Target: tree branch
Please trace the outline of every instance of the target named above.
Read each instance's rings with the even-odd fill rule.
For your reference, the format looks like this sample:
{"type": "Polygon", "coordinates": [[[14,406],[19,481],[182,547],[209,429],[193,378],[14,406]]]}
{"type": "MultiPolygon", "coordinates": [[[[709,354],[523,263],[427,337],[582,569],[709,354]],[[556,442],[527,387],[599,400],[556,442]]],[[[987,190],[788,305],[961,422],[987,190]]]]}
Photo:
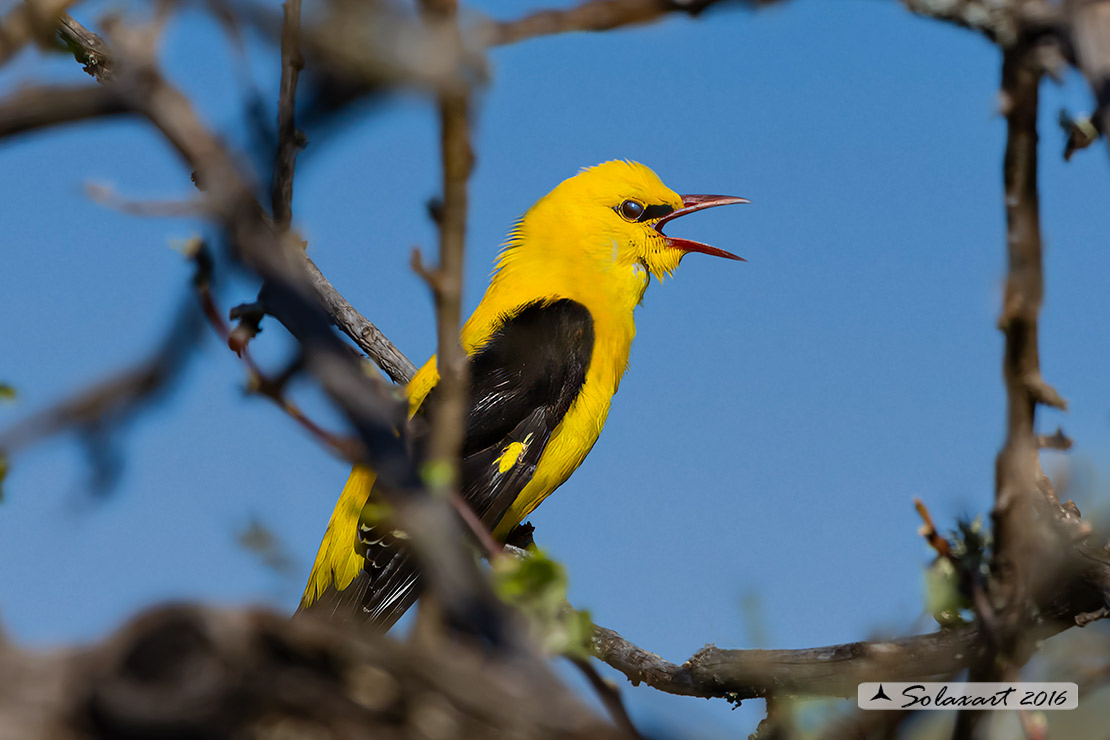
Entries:
{"type": "Polygon", "coordinates": [[[376,326],[354,308],[332,285],[307,255],[305,261],[305,270],[321,304],[335,326],[345,333],[380,368],[387,374],[394,383],[405,384],[412,378],[417,368],[376,326]]]}
{"type": "MultiPolygon", "coordinates": [[[[428,472],[425,478],[433,494],[447,500],[458,492],[459,458],[464,440],[468,377],[468,359],[460,343],[462,281],[467,211],[467,181],[471,172],[472,155],[469,138],[469,116],[470,96],[467,90],[442,91],[438,96],[438,110],[441,129],[441,149],[443,180],[443,201],[437,213],[439,230],[439,266],[431,271],[423,270],[418,253],[414,254],[414,268],[424,277],[432,291],[436,314],[438,379],[436,403],[428,410],[431,420],[425,465],[428,472]]],[[[456,0],[423,0],[422,9],[429,22],[458,24],[456,0]]]]}
{"type": "Polygon", "coordinates": [[[0,66],[17,54],[26,44],[36,40],[44,41],[49,39],[57,19],[76,0],[25,0],[14,7],[0,22],[0,66]]]}
{"type": "Polygon", "coordinates": [[[130,108],[122,98],[108,88],[86,85],[26,87],[0,101],[0,139],[38,129],[95,118],[131,113],[130,108]]]}
{"type": "MultiPolygon", "coordinates": [[[[508,45],[535,38],[576,31],[604,31],[626,26],[649,23],[671,13],[685,13],[692,16],[696,16],[711,6],[724,4],[724,0],[590,0],[580,5],[567,9],[538,11],[513,21],[492,22],[479,30],[480,37],[489,46],[508,45]]],[[[753,4],[771,4],[766,0],[753,4]]]]}
{"type": "Polygon", "coordinates": [[[292,215],[293,182],[297,153],[305,145],[304,135],[295,128],[295,94],[300,71],[305,66],[300,47],[300,24],[301,0],[286,0],[283,5],[284,17],[281,38],[281,49],[282,65],[278,109],[277,145],[275,155],[271,196],[273,218],[278,229],[286,229],[290,226],[292,215]]]}
{"type": "Polygon", "coordinates": [[[87,740],[94,738],[201,738],[324,737],[346,740],[450,737],[459,740],[505,740],[524,737],[540,740],[616,740],[624,736],[590,711],[546,670],[538,676],[529,666],[494,660],[460,644],[441,651],[364,634],[315,620],[294,620],[259,609],[234,611],[186,606],[167,606],[144,612],[101,642],[85,647],[26,652],[0,642],[0,712],[6,737],[87,740]]]}

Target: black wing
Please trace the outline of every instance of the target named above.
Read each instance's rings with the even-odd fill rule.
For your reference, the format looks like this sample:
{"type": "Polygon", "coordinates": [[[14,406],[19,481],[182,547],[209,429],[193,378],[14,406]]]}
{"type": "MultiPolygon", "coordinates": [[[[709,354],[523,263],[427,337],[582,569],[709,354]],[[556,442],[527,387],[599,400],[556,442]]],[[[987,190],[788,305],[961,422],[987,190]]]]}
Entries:
{"type": "MultiPolygon", "coordinates": [[[[566,299],[528,304],[506,320],[470,358],[469,410],[461,462],[461,494],[487,527],[493,530],[531,479],[549,439],[583,386],[594,347],[593,318],[582,304],[566,299]],[[511,451],[505,466],[500,462],[506,451],[511,451]]],[[[361,515],[355,548],[366,559],[363,570],[342,593],[331,588],[315,603],[337,615],[347,615],[388,628],[414,603],[419,594],[419,575],[399,533],[371,519],[369,505],[361,515]]],[[[421,456],[428,413],[436,404],[437,394],[434,388],[414,417],[411,431],[417,456],[421,456]]]]}

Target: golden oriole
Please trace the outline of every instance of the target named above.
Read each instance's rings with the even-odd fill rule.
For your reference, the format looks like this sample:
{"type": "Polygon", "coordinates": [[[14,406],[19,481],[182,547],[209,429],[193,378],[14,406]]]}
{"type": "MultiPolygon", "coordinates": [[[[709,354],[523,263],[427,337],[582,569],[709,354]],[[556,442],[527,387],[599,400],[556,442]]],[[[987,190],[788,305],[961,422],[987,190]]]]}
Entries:
{"type": "MultiPolygon", "coordinates": [[[[742,198],[716,195],[679,195],[665,186],[651,169],[635,162],[609,161],[567,179],[539,201],[516,223],[498,258],[489,289],[461,331],[461,343],[469,358],[468,416],[460,472],[460,494],[497,539],[503,538],[573,473],[595,444],[626,368],[635,328],[633,315],[653,274],[658,281],[673,273],[686,253],[697,252],[738,260],[743,258],[701,243],[663,235],[661,227],[675,218],[714,206],[749,202],[742,198]]],[[[371,469],[355,466],[332,513],[300,606],[324,608],[343,619],[356,618],[389,628],[416,599],[419,591],[418,573],[403,545],[405,534],[392,528],[373,492],[375,476],[371,469]]],[[[417,373],[407,387],[410,417],[423,416],[434,401],[438,374],[434,355],[417,373]]]]}

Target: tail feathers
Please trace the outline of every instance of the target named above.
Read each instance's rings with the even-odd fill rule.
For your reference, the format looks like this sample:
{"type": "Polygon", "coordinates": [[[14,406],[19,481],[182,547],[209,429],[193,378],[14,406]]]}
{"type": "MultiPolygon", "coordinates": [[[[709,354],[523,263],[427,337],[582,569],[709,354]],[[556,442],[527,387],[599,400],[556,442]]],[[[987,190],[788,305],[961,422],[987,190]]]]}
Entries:
{"type": "Polygon", "coordinates": [[[306,609],[325,596],[329,590],[345,593],[362,571],[365,560],[355,547],[357,539],[359,517],[372,489],[376,476],[370,469],[357,465],[352,471],[332,514],[300,604],[300,609],[306,609]]]}

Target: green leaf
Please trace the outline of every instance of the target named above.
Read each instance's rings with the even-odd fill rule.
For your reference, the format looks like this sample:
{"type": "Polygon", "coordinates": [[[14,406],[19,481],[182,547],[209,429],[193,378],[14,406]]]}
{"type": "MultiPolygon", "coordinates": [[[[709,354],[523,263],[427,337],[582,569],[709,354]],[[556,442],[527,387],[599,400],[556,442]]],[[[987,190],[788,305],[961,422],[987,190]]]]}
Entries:
{"type": "Polygon", "coordinates": [[[0,401],[15,401],[17,394],[14,387],[6,383],[0,382],[0,401]]]}
{"type": "Polygon", "coordinates": [[[960,611],[970,606],[959,590],[959,576],[951,560],[942,557],[937,559],[925,572],[925,597],[926,607],[941,627],[955,626],[964,622],[960,611]]]}
{"type": "Polygon", "coordinates": [[[504,600],[520,609],[527,617],[534,636],[545,652],[579,658],[591,657],[590,642],[593,632],[593,624],[587,611],[576,611],[566,602],[567,579],[564,567],[540,549],[532,549],[526,558],[500,557],[493,563],[493,579],[495,592],[504,600]]]}

